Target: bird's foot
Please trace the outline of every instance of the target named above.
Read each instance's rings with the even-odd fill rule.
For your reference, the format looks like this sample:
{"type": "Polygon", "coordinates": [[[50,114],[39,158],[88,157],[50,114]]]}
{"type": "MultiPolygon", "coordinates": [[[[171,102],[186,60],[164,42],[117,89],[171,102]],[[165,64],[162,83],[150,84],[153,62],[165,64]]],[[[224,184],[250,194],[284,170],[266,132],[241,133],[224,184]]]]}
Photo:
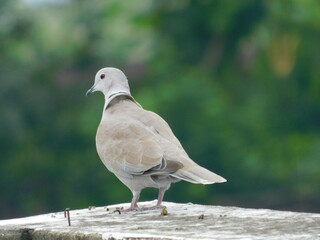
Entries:
{"type": "Polygon", "coordinates": [[[152,206],[147,207],[149,206],[143,207],[142,206],[141,210],[147,210],[162,209],[167,207],[163,205],[157,205],[159,204],[152,206]]]}
{"type": "Polygon", "coordinates": [[[141,208],[137,206],[132,207],[132,206],[126,209],[122,208],[124,207],[118,208],[113,212],[118,212],[120,214],[125,212],[136,211],[141,211],[141,208]]]}

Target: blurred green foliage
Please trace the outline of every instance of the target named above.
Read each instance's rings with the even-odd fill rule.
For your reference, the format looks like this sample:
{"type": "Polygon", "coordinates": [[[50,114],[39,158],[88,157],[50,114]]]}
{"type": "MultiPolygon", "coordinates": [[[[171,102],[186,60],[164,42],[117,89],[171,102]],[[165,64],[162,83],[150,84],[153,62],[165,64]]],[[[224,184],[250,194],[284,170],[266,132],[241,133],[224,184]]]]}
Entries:
{"type": "MultiPolygon", "coordinates": [[[[170,201],[243,206],[320,212],[320,190],[320,81],[319,77],[320,61],[320,2],[316,0],[224,1],[193,0],[159,1],[109,1],[87,0],[61,1],[57,4],[29,4],[21,0],[2,0],[0,7],[0,113],[0,218],[14,217],[61,210],[66,207],[81,208],[91,205],[103,205],[131,201],[131,193],[101,164],[95,149],[95,132],[100,120],[104,97],[98,94],[88,98],[84,97],[85,92],[92,85],[95,72],[106,65],[123,69],[129,79],[133,95],[147,109],[157,112],[167,120],[191,157],[200,164],[214,171],[228,179],[228,183],[204,187],[187,183],[174,184],[164,199],[170,201]]],[[[142,193],[142,200],[156,198],[157,190],[147,190],[142,193]]]]}

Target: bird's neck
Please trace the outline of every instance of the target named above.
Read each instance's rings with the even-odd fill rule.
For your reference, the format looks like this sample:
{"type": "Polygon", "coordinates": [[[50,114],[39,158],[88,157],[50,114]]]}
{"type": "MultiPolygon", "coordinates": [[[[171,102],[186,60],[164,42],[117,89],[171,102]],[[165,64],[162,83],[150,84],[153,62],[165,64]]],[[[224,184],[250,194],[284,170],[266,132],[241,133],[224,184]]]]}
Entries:
{"type": "Polygon", "coordinates": [[[118,96],[128,96],[126,95],[131,96],[131,94],[125,91],[118,91],[120,92],[116,92],[111,94],[107,97],[105,95],[105,99],[106,101],[110,99],[113,99],[118,96]]]}
{"type": "Polygon", "coordinates": [[[107,109],[111,108],[112,107],[125,100],[130,101],[137,105],[137,106],[141,108],[141,105],[129,94],[125,92],[117,92],[117,93],[109,95],[109,97],[105,97],[105,103],[104,105],[102,118],[104,118],[107,111],[107,109]]]}
{"type": "Polygon", "coordinates": [[[109,94],[104,94],[105,96],[105,101],[104,110],[106,110],[110,105],[111,104],[115,104],[113,103],[117,102],[122,99],[125,98],[133,99],[133,98],[130,93],[131,92],[123,91],[119,91],[109,94]]]}
{"type": "Polygon", "coordinates": [[[116,105],[122,101],[127,100],[131,102],[134,102],[134,98],[133,100],[132,96],[128,95],[119,95],[113,98],[112,99],[105,108],[105,112],[108,108],[110,108],[116,105]]]}

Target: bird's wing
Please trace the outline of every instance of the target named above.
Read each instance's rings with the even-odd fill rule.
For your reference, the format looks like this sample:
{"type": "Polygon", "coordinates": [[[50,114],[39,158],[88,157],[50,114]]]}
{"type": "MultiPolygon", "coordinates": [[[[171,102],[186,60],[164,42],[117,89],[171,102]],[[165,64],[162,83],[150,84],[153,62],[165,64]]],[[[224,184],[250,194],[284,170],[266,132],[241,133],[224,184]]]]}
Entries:
{"type": "Polygon", "coordinates": [[[168,160],[164,158],[165,153],[161,146],[161,141],[150,129],[139,122],[140,121],[130,120],[124,121],[120,119],[117,121],[107,121],[100,124],[97,134],[97,146],[98,152],[103,162],[113,171],[122,171],[128,174],[135,175],[169,174],[174,172],[181,168],[181,164],[168,160]]]}
{"type": "Polygon", "coordinates": [[[102,160],[109,169],[114,172],[121,170],[131,175],[156,174],[167,174],[180,179],[195,183],[208,184],[225,181],[225,179],[218,175],[198,165],[190,159],[178,140],[167,123],[158,115],[143,109],[130,101],[123,101],[118,103],[119,105],[109,109],[110,120],[103,123],[99,128],[97,135],[97,144],[98,152],[102,160]]]}
{"type": "Polygon", "coordinates": [[[193,183],[210,184],[218,182],[225,182],[226,180],[222,177],[200,166],[190,159],[188,155],[183,148],[181,144],[172,131],[170,127],[165,120],[163,120],[160,116],[153,112],[140,109],[139,120],[152,129],[161,137],[161,146],[163,150],[165,159],[171,159],[175,162],[179,162],[182,166],[179,170],[171,175],[177,178],[188,181],[193,183]]]}
{"type": "Polygon", "coordinates": [[[153,112],[142,109],[141,108],[139,116],[138,114],[138,116],[140,121],[147,126],[148,126],[155,131],[155,132],[168,141],[172,144],[184,151],[187,156],[187,154],[184,150],[179,140],[175,136],[167,122],[161,117],[157,114],[153,112]]]}

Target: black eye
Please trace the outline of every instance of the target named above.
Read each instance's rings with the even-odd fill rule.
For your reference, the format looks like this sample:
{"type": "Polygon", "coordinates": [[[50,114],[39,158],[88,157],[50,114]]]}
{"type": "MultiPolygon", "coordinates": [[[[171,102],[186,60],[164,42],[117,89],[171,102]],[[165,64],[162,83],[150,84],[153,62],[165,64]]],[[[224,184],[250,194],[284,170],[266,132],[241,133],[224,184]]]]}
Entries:
{"type": "Polygon", "coordinates": [[[105,78],[105,74],[101,74],[100,77],[100,79],[104,79],[105,78]]]}

